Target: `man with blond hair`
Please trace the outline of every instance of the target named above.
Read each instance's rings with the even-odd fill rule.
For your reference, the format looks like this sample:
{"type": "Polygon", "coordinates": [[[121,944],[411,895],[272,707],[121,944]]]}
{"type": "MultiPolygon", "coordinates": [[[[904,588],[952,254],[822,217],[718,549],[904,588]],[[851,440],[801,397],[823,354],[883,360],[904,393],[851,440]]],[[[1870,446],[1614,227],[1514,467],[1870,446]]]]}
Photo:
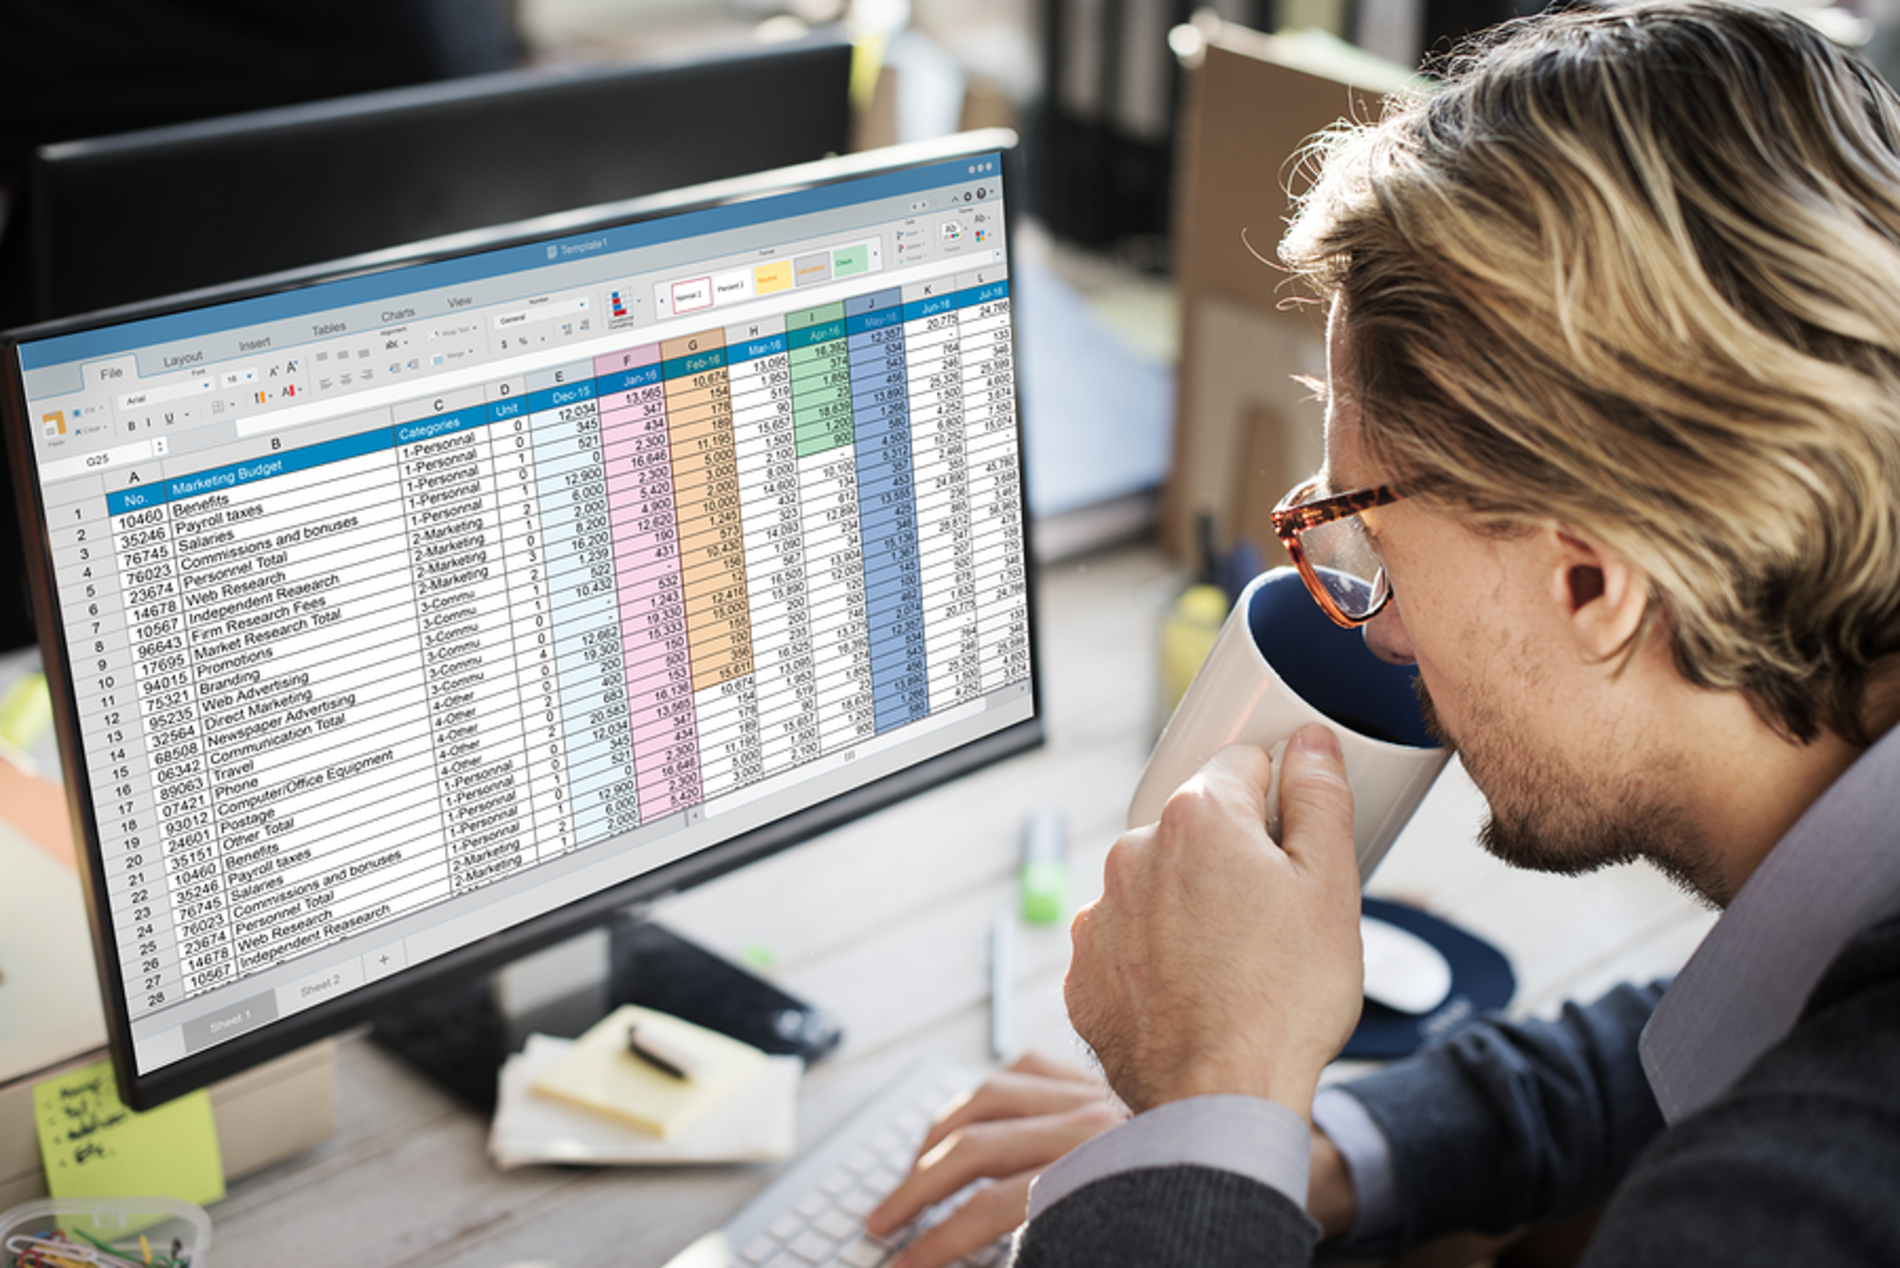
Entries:
{"type": "Polygon", "coordinates": [[[1900,102],[1872,70],[1793,17],[1722,3],[1645,3],[1513,23],[1460,54],[1439,90],[1317,143],[1318,172],[1281,254],[1330,303],[1326,468],[1275,515],[1319,602],[1388,659],[1415,663],[1439,728],[1491,805],[1487,848],[1521,866],[1572,873],[1644,857],[1724,911],[1668,990],[1626,988],[1549,1021],[1487,1021],[1347,1089],[1315,1090],[1358,1016],[1361,977],[1350,797],[1332,736],[1316,726],[1295,737],[1284,759],[1280,842],[1264,832],[1267,757],[1229,748],[1109,855],[1104,897],[1077,916],[1067,1000],[1128,1120],[1082,1077],[1041,1066],[1002,1075],[940,1124],[915,1172],[871,1222],[882,1229],[980,1174],[999,1180],[907,1252],[923,1268],[1029,1215],[1015,1257],[1020,1265],[1304,1264],[1323,1235],[1346,1235],[1348,1248],[1389,1251],[1463,1229],[1498,1233],[1602,1208],[1586,1264],[1900,1264],[1900,561],[1900,102]]]}

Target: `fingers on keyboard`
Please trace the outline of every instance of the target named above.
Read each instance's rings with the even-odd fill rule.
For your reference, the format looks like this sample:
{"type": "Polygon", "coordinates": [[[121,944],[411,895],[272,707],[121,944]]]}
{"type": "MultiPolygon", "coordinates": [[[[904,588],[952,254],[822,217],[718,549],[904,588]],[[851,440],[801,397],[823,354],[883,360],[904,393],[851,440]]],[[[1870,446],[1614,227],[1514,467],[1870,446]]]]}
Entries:
{"type": "MultiPolygon", "coordinates": [[[[927,1208],[913,1221],[880,1237],[867,1233],[862,1219],[903,1181],[918,1145],[930,1125],[929,1110],[941,1104],[953,1089],[939,1088],[894,1117],[773,1220],[766,1230],[745,1246],[733,1268],[880,1268],[911,1242],[954,1212],[968,1194],[961,1193],[927,1208]]],[[[975,1247],[956,1246],[951,1252],[973,1251],[958,1263],[964,1268],[991,1268],[1005,1258],[1005,1243],[975,1247]]]]}

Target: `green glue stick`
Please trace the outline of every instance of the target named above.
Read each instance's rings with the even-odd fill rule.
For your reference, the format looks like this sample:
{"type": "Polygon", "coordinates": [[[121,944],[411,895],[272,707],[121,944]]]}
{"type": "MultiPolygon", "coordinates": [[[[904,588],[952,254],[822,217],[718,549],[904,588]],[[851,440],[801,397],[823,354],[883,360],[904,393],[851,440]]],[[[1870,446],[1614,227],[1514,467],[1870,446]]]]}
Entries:
{"type": "Polygon", "coordinates": [[[1030,925],[1045,925],[1060,922],[1066,913],[1069,884],[1066,822],[1061,812],[1053,807],[1039,807],[1031,813],[1025,825],[1020,876],[1022,918],[1030,925]]]}

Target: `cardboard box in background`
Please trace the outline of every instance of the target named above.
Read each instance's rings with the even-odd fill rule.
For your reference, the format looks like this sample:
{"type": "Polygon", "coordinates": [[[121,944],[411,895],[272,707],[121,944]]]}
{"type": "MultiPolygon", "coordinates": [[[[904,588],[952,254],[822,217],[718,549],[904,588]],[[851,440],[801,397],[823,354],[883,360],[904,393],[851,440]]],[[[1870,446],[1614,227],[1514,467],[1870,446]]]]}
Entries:
{"type": "Polygon", "coordinates": [[[1182,325],[1172,471],[1162,507],[1162,544],[1192,568],[1198,517],[1212,513],[1220,546],[1251,536],[1272,563],[1283,562],[1267,513],[1293,483],[1317,469],[1321,460],[1321,406],[1294,374],[1325,379],[1324,314],[1316,304],[1288,302],[1311,297],[1272,260],[1292,212],[1296,156],[1309,137],[1344,117],[1375,120],[1383,96],[1409,82],[1409,72],[1324,36],[1288,38],[1202,18],[1193,27],[1199,38],[1176,39],[1187,73],[1181,121],[1175,216],[1175,271],[1182,325]]]}

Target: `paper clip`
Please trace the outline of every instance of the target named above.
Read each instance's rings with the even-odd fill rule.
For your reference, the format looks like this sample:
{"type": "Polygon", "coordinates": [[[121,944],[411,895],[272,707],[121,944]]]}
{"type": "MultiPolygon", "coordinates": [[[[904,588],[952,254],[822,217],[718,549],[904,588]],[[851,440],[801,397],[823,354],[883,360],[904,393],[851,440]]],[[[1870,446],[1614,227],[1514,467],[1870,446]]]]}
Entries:
{"type": "Polygon", "coordinates": [[[141,1234],[139,1240],[143,1258],[136,1257],[80,1230],[74,1230],[83,1241],[73,1241],[62,1229],[43,1234],[16,1234],[7,1239],[4,1249],[12,1258],[6,1268],[188,1268],[190,1257],[183,1254],[181,1242],[174,1240],[170,1254],[154,1253],[147,1238],[141,1234]]]}

